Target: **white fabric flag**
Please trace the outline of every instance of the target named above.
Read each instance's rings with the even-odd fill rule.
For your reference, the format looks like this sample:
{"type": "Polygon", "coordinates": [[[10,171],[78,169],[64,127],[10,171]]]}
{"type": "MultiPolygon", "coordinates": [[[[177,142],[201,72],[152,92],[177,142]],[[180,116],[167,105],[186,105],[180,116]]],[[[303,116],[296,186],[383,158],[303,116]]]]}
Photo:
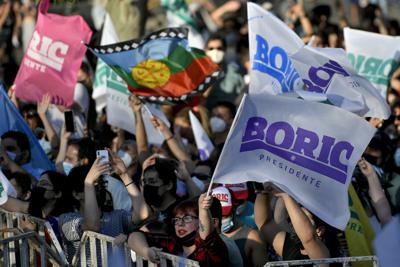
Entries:
{"type": "Polygon", "coordinates": [[[189,116],[197,148],[199,153],[200,159],[204,161],[208,159],[210,155],[213,151],[214,150],[214,146],[196,116],[190,111],[189,112],[189,116]]]}
{"type": "Polygon", "coordinates": [[[386,98],[386,92],[390,79],[390,77],[397,67],[400,60],[400,37],[396,37],[347,28],[344,28],[344,36],[347,54],[351,63],[359,74],[369,80],[377,89],[383,98],[386,98]]]}
{"type": "Polygon", "coordinates": [[[247,3],[248,13],[249,37],[249,45],[250,61],[251,65],[249,94],[267,93],[272,94],[279,94],[292,91],[302,88],[302,82],[299,76],[290,60],[289,55],[294,53],[304,45],[301,39],[283,22],[272,14],[256,4],[252,3],[247,3]]]}
{"type": "Polygon", "coordinates": [[[244,97],[226,142],[214,173],[214,183],[232,184],[250,181],[260,182],[271,181],[287,192],[300,203],[324,221],[339,229],[344,229],[349,219],[348,198],[347,190],[354,168],[376,130],[363,119],[351,113],[336,107],[329,105],[280,96],[266,95],[249,95],[244,97]]]}
{"type": "MultiPolygon", "coordinates": [[[[113,71],[109,66],[100,59],[98,60],[95,73],[95,77],[93,85],[93,91],[92,96],[96,103],[96,109],[98,113],[106,106],[107,100],[107,80],[110,76],[113,71]]],[[[99,45],[106,45],[115,43],[119,41],[114,27],[111,18],[107,12],[105,19],[103,28],[102,37],[99,45]]]]}
{"type": "MultiPolygon", "coordinates": [[[[107,80],[107,90],[108,94],[107,101],[107,121],[110,125],[121,128],[135,135],[135,117],[131,108],[129,105],[129,97],[131,94],[127,88],[126,83],[113,71],[111,75],[112,79],[107,80]]],[[[148,142],[159,146],[164,142],[164,138],[160,132],[151,124],[151,114],[144,108],[141,110],[148,142]]],[[[170,124],[164,113],[154,104],[146,104],[152,114],[158,117],[165,122],[169,128],[170,124]]]]}
{"type": "Polygon", "coordinates": [[[17,193],[15,189],[9,181],[4,175],[2,171],[0,169],[0,205],[2,205],[8,200],[8,196],[14,197],[15,198],[17,197],[17,193]]]}
{"type": "Polygon", "coordinates": [[[329,102],[336,106],[347,110],[363,117],[373,117],[387,119],[390,115],[390,109],[385,99],[381,96],[373,85],[366,79],[358,75],[346,57],[346,52],[342,49],[338,49],[326,48],[318,49],[308,46],[304,46],[290,57],[295,67],[303,81],[308,91],[326,94],[329,102]]]}

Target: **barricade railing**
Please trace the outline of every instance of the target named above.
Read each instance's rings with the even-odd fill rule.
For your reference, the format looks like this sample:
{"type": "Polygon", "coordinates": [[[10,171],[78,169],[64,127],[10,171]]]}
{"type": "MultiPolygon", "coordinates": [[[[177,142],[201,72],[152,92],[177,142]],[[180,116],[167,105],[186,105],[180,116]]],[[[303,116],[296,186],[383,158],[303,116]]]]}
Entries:
{"type": "Polygon", "coordinates": [[[328,264],[341,263],[344,267],[351,266],[348,264],[355,262],[372,262],[373,266],[374,267],[379,267],[378,260],[379,259],[375,256],[360,256],[356,257],[351,257],[331,258],[319,259],[307,260],[303,260],[283,261],[269,262],[264,265],[264,267],[279,267],[300,266],[305,265],[314,266],[318,266],[321,264],[328,264]]]}
{"type": "MultiPolygon", "coordinates": [[[[14,231],[9,231],[12,229],[19,229],[22,233],[22,229],[21,222],[24,217],[29,216],[29,220],[37,226],[36,231],[40,239],[49,246],[50,249],[54,252],[59,255],[62,265],[67,265],[69,264],[60,244],[49,222],[26,214],[14,212],[9,212],[0,208],[0,229],[2,230],[0,233],[0,239],[9,238],[17,234],[21,234],[14,231]]],[[[14,257],[13,255],[10,256],[14,257]]],[[[12,246],[12,244],[9,245],[12,246]]]]}
{"type": "MultiPolygon", "coordinates": [[[[72,261],[72,266],[109,266],[110,261],[115,266],[134,266],[131,254],[135,254],[128,248],[125,243],[118,247],[113,244],[115,238],[94,232],[89,231],[85,231],[82,237],[79,248],[72,261]]],[[[166,253],[160,252],[159,254],[161,267],[171,266],[178,267],[198,267],[200,266],[198,262],[166,253]]],[[[149,267],[159,266],[137,255],[133,256],[137,267],[143,267],[144,263],[149,267]]]]}
{"type": "Polygon", "coordinates": [[[35,231],[23,232],[15,227],[10,229],[2,229],[0,230],[2,234],[10,234],[11,237],[0,239],[0,252],[1,250],[0,261],[4,264],[0,266],[10,267],[21,266],[21,267],[36,266],[46,267],[48,265],[54,267],[66,266],[59,255],[47,245],[43,239],[35,231]]]}

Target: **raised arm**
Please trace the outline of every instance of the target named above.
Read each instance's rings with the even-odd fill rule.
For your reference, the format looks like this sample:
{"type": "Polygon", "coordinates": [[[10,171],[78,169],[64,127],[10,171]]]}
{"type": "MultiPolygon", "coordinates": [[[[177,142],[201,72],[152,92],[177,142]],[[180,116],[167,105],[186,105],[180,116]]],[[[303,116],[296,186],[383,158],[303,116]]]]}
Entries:
{"type": "Polygon", "coordinates": [[[181,161],[179,163],[179,170],[177,173],[178,178],[185,182],[187,189],[189,197],[190,198],[199,196],[202,192],[201,190],[196,184],[193,180],[187,169],[186,165],[185,167],[185,162],[181,161]]]}
{"type": "Polygon", "coordinates": [[[59,151],[55,161],[56,167],[58,171],[63,172],[64,172],[62,164],[65,159],[67,151],[68,145],[68,141],[71,135],[71,133],[66,131],[65,126],[66,125],[64,125],[61,131],[59,151]]]}
{"type": "Polygon", "coordinates": [[[108,173],[112,170],[109,163],[100,163],[101,158],[97,158],[93,164],[90,170],[85,179],[84,184],[84,195],[85,193],[84,202],[84,218],[83,229],[98,232],[100,231],[101,225],[100,223],[101,211],[97,202],[96,195],[95,184],[102,174],[108,173]]]}
{"type": "Polygon", "coordinates": [[[369,187],[369,194],[371,198],[374,208],[380,221],[382,227],[391,220],[392,216],[390,206],[380,182],[378,176],[376,172],[373,168],[371,164],[364,159],[362,159],[357,163],[361,171],[367,179],[369,187]]]}
{"type": "Polygon", "coordinates": [[[50,142],[51,146],[53,149],[57,147],[58,147],[59,143],[58,137],[48,119],[46,115],[46,114],[48,110],[51,98],[49,94],[45,94],[47,95],[44,95],[41,101],[37,103],[37,111],[40,118],[43,123],[47,137],[50,142]]]}
{"type": "Polygon", "coordinates": [[[150,207],[147,204],[143,196],[127,172],[126,166],[124,164],[122,160],[109,151],[114,169],[121,179],[125,186],[132,201],[132,224],[140,224],[148,219],[152,214],[150,207]]]}
{"type": "Polygon", "coordinates": [[[210,210],[209,210],[212,204],[212,197],[211,195],[207,195],[207,193],[204,193],[200,195],[198,203],[199,203],[199,234],[201,238],[201,239],[206,240],[207,237],[213,232],[214,228],[212,221],[212,218],[210,210]]]}
{"type": "Polygon", "coordinates": [[[149,151],[148,150],[148,148],[147,137],[145,129],[142,115],[141,110],[143,104],[142,103],[135,95],[131,95],[129,98],[129,104],[134,114],[135,118],[135,122],[136,132],[135,131],[137,145],[138,147],[138,154],[149,151]]]}
{"type": "Polygon", "coordinates": [[[191,161],[191,160],[188,154],[181,147],[171,131],[163,121],[159,118],[155,116],[154,115],[151,120],[155,128],[159,129],[162,134],[163,135],[168,146],[176,158],[180,161],[191,161]]]}

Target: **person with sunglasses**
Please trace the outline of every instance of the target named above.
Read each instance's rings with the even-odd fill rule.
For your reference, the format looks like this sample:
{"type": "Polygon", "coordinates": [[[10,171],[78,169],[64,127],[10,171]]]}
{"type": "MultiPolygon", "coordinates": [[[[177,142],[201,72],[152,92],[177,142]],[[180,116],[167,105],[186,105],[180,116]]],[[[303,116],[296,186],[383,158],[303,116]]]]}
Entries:
{"type": "Polygon", "coordinates": [[[172,234],[166,235],[157,233],[133,232],[129,237],[128,243],[129,247],[139,255],[155,263],[159,263],[159,250],[200,262],[200,266],[229,266],[228,251],[226,246],[213,225],[210,210],[212,203],[212,197],[203,193],[198,200],[194,199],[185,200],[177,205],[172,212],[172,218],[170,218],[170,225],[172,234]]]}

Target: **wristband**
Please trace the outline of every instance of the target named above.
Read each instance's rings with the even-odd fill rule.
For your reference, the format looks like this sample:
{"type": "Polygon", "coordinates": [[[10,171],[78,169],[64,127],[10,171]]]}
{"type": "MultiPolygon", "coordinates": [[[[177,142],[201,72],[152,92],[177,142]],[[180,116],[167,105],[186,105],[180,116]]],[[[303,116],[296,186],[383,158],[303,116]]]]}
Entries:
{"type": "Polygon", "coordinates": [[[167,142],[170,140],[174,138],[174,136],[171,136],[167,138],[164,140],[167,142]]]}
{"type": "Polygon", "coordinates": [[[135,182],[132,181],[130,182],[129,183],[124,186],[127,187],[135,182]]]}

